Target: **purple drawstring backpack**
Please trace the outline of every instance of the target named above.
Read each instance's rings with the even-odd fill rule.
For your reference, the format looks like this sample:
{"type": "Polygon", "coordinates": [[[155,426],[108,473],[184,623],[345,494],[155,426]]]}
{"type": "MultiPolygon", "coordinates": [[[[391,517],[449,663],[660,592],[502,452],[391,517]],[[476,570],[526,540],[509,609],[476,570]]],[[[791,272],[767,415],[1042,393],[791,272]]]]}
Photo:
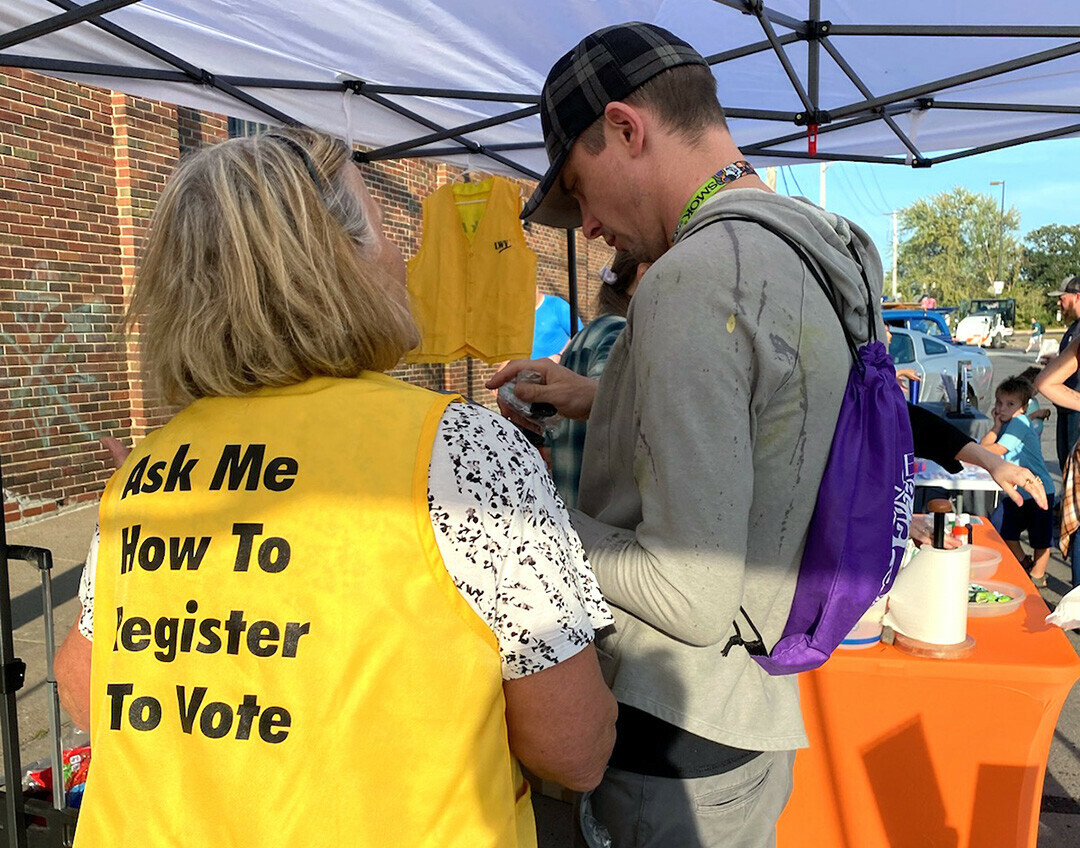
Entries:
{"type": "Polygon", "coordinates": [[[836,296],[801,246],[766,222],[749,218],[726,216],[717,220],[741,220],[762,226],[787,243],[799,256],[823,290],[839,320],[853,361],[810,525],[787,623],[778,642],[768,651],[745,609],[739,608],[757,638],[744,641],[737,626],[723,653],[740,643],[769,675],[791,674],[821,666],[875,601],[889,590],[895,578],[908,540],[913,500],[913,440],[905,398],[896,381],[894,365],[883,343],[876,338],[871,287],[859,262],[866,291],[870,338],[860,348],[845,325],[836,296]]]}

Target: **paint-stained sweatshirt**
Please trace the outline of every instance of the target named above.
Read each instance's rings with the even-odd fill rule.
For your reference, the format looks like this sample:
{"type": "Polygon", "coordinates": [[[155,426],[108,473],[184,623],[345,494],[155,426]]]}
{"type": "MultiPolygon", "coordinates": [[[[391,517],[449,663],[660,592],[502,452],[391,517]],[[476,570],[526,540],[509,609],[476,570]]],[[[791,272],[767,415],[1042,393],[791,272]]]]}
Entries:
{"type": "Polygon", "coordinates": [[[618,699],[700,736],[747,750],[780,750],[806,746],[795,676],[769,677],[740,646],[721,656],[735,623],[750,637],[738,608],[744,607],[771,648],[785,627],[808,527],[852,361],[836,316],[813,277],[790,247],[755,223],[715,221],[716,216],[737,215],[767,221],[800,243],[826,274],[843,303],[844,320],[859,341],[866,339],[871,320],[884,338],[880,315],[881,264],[872,240],[858,227],[809,203],[753,189],[727,189],[704,205],[671,249],[652,266],[633,297],[626,329],[611,351],[590,415],[575,523],[607,600],[615,606],[616,628],[597,642],[606,676],[618,699]],[[856,259],[865,268],[872,290],[869,301],[856,259]]]}

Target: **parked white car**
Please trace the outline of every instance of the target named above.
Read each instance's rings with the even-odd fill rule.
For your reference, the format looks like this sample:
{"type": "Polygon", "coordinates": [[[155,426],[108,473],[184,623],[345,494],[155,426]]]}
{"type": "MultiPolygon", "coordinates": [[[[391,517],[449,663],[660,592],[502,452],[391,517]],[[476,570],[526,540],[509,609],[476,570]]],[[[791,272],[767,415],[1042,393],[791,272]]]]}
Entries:
{"type": "Polygon", "coordinates": [[[981,347],[1000,348],[1005,346],[1005,338],[1013,333],[1012,328],[1006,326],[1003,322],[1000,313],[994,312],[981,312],[971,314],[960,321],[954,334],[955,340],[963,344],[976,345],[981,347]]]}
{"type": "Polygon", "coordinates": [[[959,362],[970,362],[968,390],[968,403],[981,411],[991,409],[993,401],[993,368],[989,356],[979,348],[957,343],[949,343],[917,331],[891,327],[891,340],[888,348],[897,369],[914,369],[921,381],[919,401],[949,401],[943,377],[947,377],[954,385],[957,379],[959,362]]]}

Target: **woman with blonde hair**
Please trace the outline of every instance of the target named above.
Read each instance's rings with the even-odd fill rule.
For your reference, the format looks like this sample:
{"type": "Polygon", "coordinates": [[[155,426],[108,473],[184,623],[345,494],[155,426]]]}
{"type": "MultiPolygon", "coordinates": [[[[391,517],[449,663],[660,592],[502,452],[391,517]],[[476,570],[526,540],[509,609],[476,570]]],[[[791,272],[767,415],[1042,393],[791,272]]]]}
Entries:
{"type": "Polygon", "coordinates": [[[312,131],[285,129],[214,145],[185,159],[165,188],[153,217],[130,309],[148,378],[164,399],[183,409],[135,447],[102,495],[98,543],[84,570],[81,613],[56,662],[66,708],[92,731],[93,759],[76,837],[77,846],[532,846],[536,840],[527,787],[518,764],[581,791],[599,782],[613,741],[614,701],[602,681],[592,645],[594,630],[612,620],[537,454],[513,428],[486,410],[383,376],[419,340],[407,306],[402,255],[384,231],[381,214],[343,142],[312,131]]]}

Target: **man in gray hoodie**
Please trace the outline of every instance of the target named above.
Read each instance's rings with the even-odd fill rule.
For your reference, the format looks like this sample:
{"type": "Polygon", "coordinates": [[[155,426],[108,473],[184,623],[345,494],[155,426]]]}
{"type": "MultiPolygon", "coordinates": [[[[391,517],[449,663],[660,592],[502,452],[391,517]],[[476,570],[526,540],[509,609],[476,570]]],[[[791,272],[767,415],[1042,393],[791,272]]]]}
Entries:
{"type": "Polygon", "coordinates": [[[617,744],[606,777],[583,807],[611,831],[614,846],[767,846],[775,843],[775,823],[790,794],[795,749],[806,746],[795,676],[769,677],[733,636],[753,637],[742,607],[770,648],[784,628],[851,361],[835,312],[802,260],[779,237],[754,221],[770,224],[802,246],[832,285],[852,335],[865,341],[872,322],[884,338],[879,311],[882,270],[876,250],[863,230],[804,201],[774,195],[745,161],[728,132],[710,68],[694,49],[662,28],[628,23],[591,34],[553,66],[541,95],[541,113],[550,165],[522,217],[554,226],[574,227],[653,264],[632,300],[626,329],[615,345],[599,384],[543,361],[510,363],[489,385],[497,387],[526,366],[543,372],[545,384],[517,386],[521,399],[554,403],[566,416],[589,418],[576,526],[616,620],[614,630],[597,641],[605,675],[620,703],[617,744]],[[862,270],[875,288],[868,303],[862,270]]]}

